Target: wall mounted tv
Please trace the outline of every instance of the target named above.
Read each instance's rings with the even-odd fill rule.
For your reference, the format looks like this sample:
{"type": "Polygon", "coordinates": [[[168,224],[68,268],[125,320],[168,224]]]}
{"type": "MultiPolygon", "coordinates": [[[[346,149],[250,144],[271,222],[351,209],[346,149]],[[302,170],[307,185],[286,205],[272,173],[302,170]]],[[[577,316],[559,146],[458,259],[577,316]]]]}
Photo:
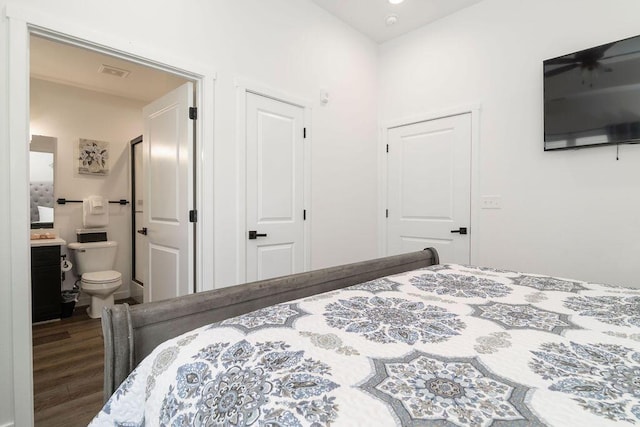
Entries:
{"type": "Polygon", "coordinates": [[[632,143],[640,142],[640,36],[637,36],[591,48],[544,61],[544,150],[568,149],[607,144],[632,143]]]}

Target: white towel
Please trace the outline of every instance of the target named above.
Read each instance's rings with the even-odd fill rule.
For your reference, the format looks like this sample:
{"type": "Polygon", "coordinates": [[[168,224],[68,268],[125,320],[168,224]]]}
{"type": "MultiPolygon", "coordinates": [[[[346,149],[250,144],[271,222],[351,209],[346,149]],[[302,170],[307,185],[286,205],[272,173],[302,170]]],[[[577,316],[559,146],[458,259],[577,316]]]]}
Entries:
{"type": "Polygon", "coordinates": [[[108,225],[109,221],[108,210],[108,203],[100,196],[91,196],[83,200],[83,226],[86,228],[104,227],[108,225]]]}

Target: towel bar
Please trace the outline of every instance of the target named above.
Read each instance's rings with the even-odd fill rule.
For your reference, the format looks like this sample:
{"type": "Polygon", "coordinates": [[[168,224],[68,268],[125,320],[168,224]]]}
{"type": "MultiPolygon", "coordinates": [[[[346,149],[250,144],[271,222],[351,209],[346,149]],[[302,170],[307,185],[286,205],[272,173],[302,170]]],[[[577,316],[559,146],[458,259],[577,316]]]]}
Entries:
{"type": "MultiPolygon", "coordinates": [[[[84,201],[80,200],[70,200],[63,198],[59,198],[55,201],[59,204],[63,205],[67,203],[81,203],[84,201]]],[[[125,205],[129,204],[129,201],[124,199],[119,199],[121,200],[113,201],[108,201],[108,203],[112,204],[116,204],[125,205]]]]}

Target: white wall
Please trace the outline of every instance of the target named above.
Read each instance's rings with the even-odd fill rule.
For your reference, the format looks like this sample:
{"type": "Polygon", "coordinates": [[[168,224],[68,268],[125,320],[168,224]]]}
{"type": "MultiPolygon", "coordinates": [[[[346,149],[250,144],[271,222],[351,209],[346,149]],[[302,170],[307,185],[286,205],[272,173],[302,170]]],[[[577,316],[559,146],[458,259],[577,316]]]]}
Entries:
{"type": "MultiPolygon", "coordinates": [[[[235,78],[241,77],[309,101],[312,105],[312,188],[310,212],[312,223],[312,268],[376,257],[377,163],[376,148],[377,138],[377,45],[307,0],[218,0],[163,1],[161,8],[155,0],[128,1],[118,0],[103,4],[74,0],[52,2],[41,0],[21,0],[18,6],[28,14],[69,26],[71,34],[79,27],[82,33],[109,39],[117,38],[124,45],[132,45],[137,52],[142,47],[160,57],[183,59],[216,71],[215,110],[202,112],[215,116],[215,139],[202,142],[214,145],[214,164],[206,163],[204,168],[215,168],[215,185],[206,187],[207,195],[214,194],[215,212],[203,212],[198,216],[204,220],[215,218],[214,234],[201,237],[214,243],[216,253],[204,253],[204,263],[215,263],[215,285],[222,286],[237,283],[238,216],[237,211],[236,103],[235,78]],[[321,88],[327,89],[332,97],[328,106],[321,106],[318,100],[321,88]]],[[[8,107],[0,102],[1,145],[0,173],[13,176],[8,169],[9,149],[22,150],[19,141],[10,142],[5,126],[8,122],[8,107]]],[[[0,334],[10,342],[15,338],[11,331],[21,329],[11,323],[11,309],[24,311],[25,307],[4,307],[11,296],[8,284],[0,286],[0,310],[0,316],[8,322],[0,322],[0,334]]],[[[9,381],[0,385],[0,424],[13,420],[13,385],[9,381]]],[[[22,370],[22,366],[0,352],[2,378],[22,370]]],[[[9,85],[5,78],[9,63],[0,56],[0,73],[4,101],[9,85]]],[[[27,254],[18,253],[15,271],[20,278],[26,269],[27,254]]],[[[0,198],[12,194],[7,179],[0,184],[0,198]]],[[[11,220],[10,209],[0,205],[0,219],[11,220]]],[[[10,0],[0,0],[0,9],[9,4],[10,0]]],[[[17,350],[18,357],[30,357],[22,350],[17,350]]],[[[5,55],[6,46],[0,43],[0,55],[5,55]]],[[[3,232],[11,229],[1,220],[3,232]]],[[[11,272],[3,257],[1,266],[11,272]]],[[[3,20],[0,27],[3,32],[7,28],[3,20]]]]}
{"type": "MultiPolygon", "coordinates": [[[[94,194],[103,196],[111,200],[130,199],[130,182],[129,141],[143,132],[142,109],[144,103],[119,97],[31,78],[31,133],[57,137],[56,171],[54,187],[55,197],[73,200],[80,200],[94,194]],[[77,170],[78,144],[80,138],[97,140],[109,142],[109,173],[105,176],[80,175],[77,170]]],[[[129,279],[131,275],[131,205],[124,206],[111,204],[109,208],[109,225],[107,229],[109,239],[119,242],[115,269],[123,274],[123,285],[116,294],[116,299],[129,296],[129,279]]],[[[68,242],[76,242],[76,229],[82,228],[82,204],[71,203],[63,205],[55,205],[55,227],[60,236],[68,242]]],[[[66,277],[62,288],[70,289],[78,277],[73,269],[66,277]]]]}
{"type": "Polygon", "coordinates": [[[542,60],[639,34],[640,3],[635,0],[597,1],[571,0],[538,0],[534,1],[486,0],[475,6],[380,46],[380,115],[382,122],[463,105],[480,104],[479,195],[502,195],[502,210],[479,210],[479,223],[472,225],[472,243],[478,246],[479,256],[473,263],[571,277],[585,280],[640,287],[640,166],[640,146],[620,145],[620,160],[616,161],[616,147],[587,148],[577,151],[543,152],[542,60]]]}

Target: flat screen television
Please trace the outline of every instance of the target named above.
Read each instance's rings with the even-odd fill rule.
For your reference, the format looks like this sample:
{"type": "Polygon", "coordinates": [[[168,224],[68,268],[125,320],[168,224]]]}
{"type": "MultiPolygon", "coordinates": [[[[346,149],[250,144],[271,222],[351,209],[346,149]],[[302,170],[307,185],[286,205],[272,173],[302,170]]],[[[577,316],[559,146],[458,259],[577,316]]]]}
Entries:
{"type": "Polygon", "coordinates": [[[544,61],[544,150],[551,150],[579,148],[598,145],[640,142],[640,35],[550,59],[544,61]]]}

